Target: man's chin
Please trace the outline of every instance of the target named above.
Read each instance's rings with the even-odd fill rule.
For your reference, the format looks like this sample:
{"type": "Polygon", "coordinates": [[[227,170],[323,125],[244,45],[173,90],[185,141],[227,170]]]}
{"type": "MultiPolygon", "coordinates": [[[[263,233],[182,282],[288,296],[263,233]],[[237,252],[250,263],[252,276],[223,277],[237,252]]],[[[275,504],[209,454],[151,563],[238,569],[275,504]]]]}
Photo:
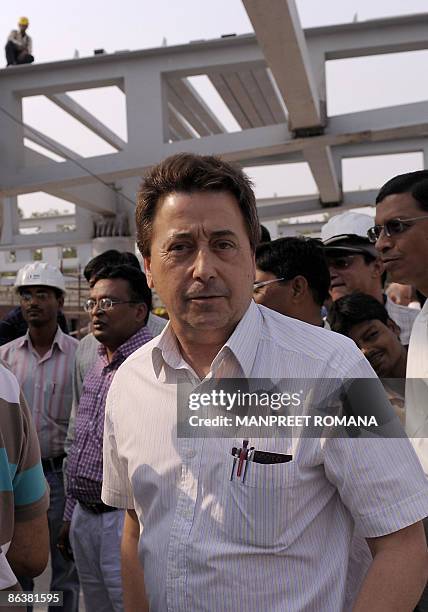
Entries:
{"type": "Polygon", "coordinates": [[[334,301],[336,301],[341,298],[345,296],[349,293],[345,287],[343,286],[339,286],[341,287],[335,287],[331,289],[329,291],[331,299],[334,301]]]}
{"type": "Polygon", "coordinates": [[[102,343],[105,339],[106,335],[103,329],[93,329],[92,332],[95,339],[102,343]]]}

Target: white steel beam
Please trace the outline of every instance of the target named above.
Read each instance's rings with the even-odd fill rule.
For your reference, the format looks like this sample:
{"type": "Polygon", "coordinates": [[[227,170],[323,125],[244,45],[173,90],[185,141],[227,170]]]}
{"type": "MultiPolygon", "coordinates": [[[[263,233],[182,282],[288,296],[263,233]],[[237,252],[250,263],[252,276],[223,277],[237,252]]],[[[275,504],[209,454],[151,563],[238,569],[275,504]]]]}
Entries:
{"type": "Polygon", "coordinates": [[[65,159],[69,158],[74,159],[80,158],[79,154],[53,139],[33,128],[29,126],[25,126],[23,132],[25,138],[65,159]]]}
{"type": "Polygon", "coordinates": [[[46,96],[50,100],[93,132],[117,150],[123,150],[126,146],[126,142],[124,141],[91,113],[79,104],[68,95],[64,93],[60,93],[46,96]]]}
{"type": "Polygon", "coordinates": [[[266,0],[262,3],[258,0],[242,0],[253,26],[257,39],[278,86],[289,113],[290,126],[293,130],[324,125],[322,114],[316,83],[313,77],[307,48],[294,0],[266,0]]]}
{"type": "MultiPolygon", "coordinates": [[[[220,134],[226,131],[224,127],[204,101],[190,82],[186,79],[170,78],[168,82],[170,88],[181,101],[182,105],[186,106],[193,115],[203,127],[203,131],[198,130],[191,119],[185,117],[200,135],[216,134],[220,134]]],[[[178,107],[177,110],[185,116],[178,107]]]]}
{"type": "Polygon", "coordinates": [[[334,166],[331,149],[328,145],[322,147],[310,147],[304,149],[304,157],[310,167],[313,176],[318,188],[321,202],[326,204],[341,201],[341,191],[334,166]]]}
{"type": "Polygon", "coordinates": [[[355,191],[343,193],[343,203],[339,206],[328,208],[323,207],[319,199],[312,195],[306,196],[283,198],[274,198],[258,200],[257,205],[260,220],[275,220],[285,218],[299,217],[304,215],[328,212],[331,214],[338,214],[350,209],[373,205],[377,194],[377,190],[355,191]]]}

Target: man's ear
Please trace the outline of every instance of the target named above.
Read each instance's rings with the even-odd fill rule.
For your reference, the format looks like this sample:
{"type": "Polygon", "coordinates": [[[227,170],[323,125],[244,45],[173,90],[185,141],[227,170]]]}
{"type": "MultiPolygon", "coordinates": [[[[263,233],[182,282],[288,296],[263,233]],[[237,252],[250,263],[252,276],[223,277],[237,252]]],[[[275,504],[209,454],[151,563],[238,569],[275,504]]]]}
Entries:
{"type": "Polygon", "coordinates": [[[307,280],[304,276],[298,275],[292,279],[291,284],[291,294],[292,292],[291,299],[294,301],[299,301],[306,293],[308,289],[308,284],[307,280]]]}
{"type": "Polygon", "coordinates": [[[392,319],[388,318],[387,323],[387,327],[392,330],[394,334],[400,339],[401,330],[400,328],[392,319]]]}
{"type": "Polygon", "coordinates": [[[148,285],[150,289],[154,288],[153,278],[151,272],[151,257],[149,256],[144,256],[143,259],[144,265],[144,269],[146,276],[148,285]]]}
{"type": "Polygon", "coordinates": [[[140,303],[136,305],[137,307],[137,311],[138,321],[144,322],[147,316],[148,310],[148,305],[144,303],[140,303]]]}
{"type": "Polygon", "coordinates": [[[64,306],[64,294],[62,294],[58,299],[57,297],[59,309],[62,310],[64,306]]]}

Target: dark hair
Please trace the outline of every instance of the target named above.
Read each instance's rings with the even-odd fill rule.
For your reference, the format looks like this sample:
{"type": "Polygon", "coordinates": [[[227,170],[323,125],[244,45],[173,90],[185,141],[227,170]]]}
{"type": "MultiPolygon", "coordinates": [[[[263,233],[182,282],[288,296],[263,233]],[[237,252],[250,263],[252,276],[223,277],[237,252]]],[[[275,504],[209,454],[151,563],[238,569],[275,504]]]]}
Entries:
{"type": "Polygon", "coordinates": [[[261,224],[260,227],[260,231],[261,235],[260,240],[261,243],[271,241],[271,236],[269,231],[265,226],[261,224]]]}
{"type": "Polygon", "coordinates": [[[114,266],[106,266],[98,270],[93,277],[93,282],[94,284],[100,280],[105,279],[122,279],[127,281],[129,286],[129,299],[137,302],[141,302],[146,304],[148,310],[146,318],[144,322],[146,325],[149,314],[152,308],[152,294],[150,289],[148,286],[145,274],[134,266],[127,264],[121,264],[114,266]]]}
{"type": "Polygon", "coordinates": [[[376,204],[378,204],[388,196],[396,194],[409,193],[418,203],[422,210],[428,210],[428,170],[422,170],[396,176],[383,185],[378,194],[376,200],[376,204]]]}
{"type": "Polygon", "coordinates": [[[83,273],[88,283],[97,272],[97,271],[106,266],[113,266],[123,264],[131,265],[139,269],[141,269],[140,263],[135,255],[130,252],[122,252],[112,249],[103,252],[89,261],[85,267],[83,273]]]}
{"type": "Polygon", "coordinates": [[[244,219],[251,247],[253,252],[260,239],[260,228],[257,213],[255,197],[250,180],[241,169],[214,156],[201,156],[189,153],[181,153],[169,157],[154,167],[146,174],[137,197],[136,216],[136,235],[138,248],[144,257],[150,255],[152,228],[157,205],[163,198],[172,193],[217,192],[228,192],[235,196],[244,219]]]}
{"type": "Polygon", "coordinates": [[[330,307],[327,318],[332,330],[341,334],[348,336],[352,327],[360,323],[370,320],[380,320],[385,326],[390,318],[386,309],[378,300],[371,296],[363,293],[356,292],[338,299],[330,307]]]}
{"type": "Polygon", "coordinates": [[[328,297],[330,284],[330,274],[322,245],[318,240],[301,237],[287,237],[277,239],[268,243],[260,244],[256,250],[256,265],[260,270],[273,273],[278,278],[284,277],[287,281],[299,275],[303,276],[307,281],[315,302],[321,306],[328,297]]]}

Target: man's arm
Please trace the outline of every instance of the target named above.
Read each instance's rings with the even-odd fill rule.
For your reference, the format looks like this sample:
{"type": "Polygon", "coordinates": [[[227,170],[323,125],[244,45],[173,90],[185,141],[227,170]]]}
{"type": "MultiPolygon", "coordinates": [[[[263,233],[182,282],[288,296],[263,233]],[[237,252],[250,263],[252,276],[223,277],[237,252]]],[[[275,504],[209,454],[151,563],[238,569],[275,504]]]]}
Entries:
{"type": "Polygon", "coordinates": [[[42,515],[32,519],[23,521],[16,521],[12,540],[6,556],[7,560],[15,574],[35,577],[41,574],[46,567],[48,561],[49,551],[49,536],[47,514],[43,513],[42,515]]]}
{"type": "Polygon", "coordinates": [[[398,531],[385,536],[374,538],[368,538],[367,542],[373,555],[373,561],[368,571],[356,601],[353,612],[412,612],[416,605],[428,580],[428,554],[423,524],[419,522],[398,531]]]}
{"type": "Polygon", "coordinates": [[[134,510],[127,510],[126,512],[122,537],[121,548],[122,576],[124,607],[125,612],[135,612],[136,609],[142,612],[149,612],[149,607],[145,592],[144,583],[144,573],[138,557],[139,528],[139,524],[137,516],[134,510]]]}

